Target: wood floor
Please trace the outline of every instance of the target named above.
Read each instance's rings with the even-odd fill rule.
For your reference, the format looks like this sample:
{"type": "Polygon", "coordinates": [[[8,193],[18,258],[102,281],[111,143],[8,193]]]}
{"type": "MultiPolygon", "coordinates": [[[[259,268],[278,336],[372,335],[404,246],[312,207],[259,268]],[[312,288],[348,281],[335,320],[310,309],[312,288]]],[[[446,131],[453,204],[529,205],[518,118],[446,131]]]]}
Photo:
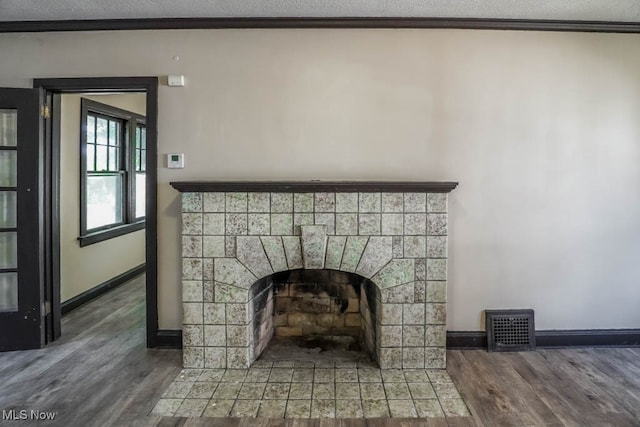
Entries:
{"type": "MultiPolygon", "coordinates": [[[[64,317],[62,339],[43,350],[0,353],[0,410],[56,411],[55,421],[37,425],[83,426],[231,426],[296,427],[353,426],[363,427],[412,426],[640,426],[640,348],[594,349],[557,349],[518,353],[489,353],[480,350],[448,351],[448,371],[472,413],[472,417],[419,420],[295,420],[183,418],[153,417],[147,416],[164,390],[181,369],[181,353],[177,350],[151,350],[145,348],[144,311],[144,281],[139,277],[64,317]]],[[[36,425],[33,421],[0,421],[0,425],[36,425]]]]}

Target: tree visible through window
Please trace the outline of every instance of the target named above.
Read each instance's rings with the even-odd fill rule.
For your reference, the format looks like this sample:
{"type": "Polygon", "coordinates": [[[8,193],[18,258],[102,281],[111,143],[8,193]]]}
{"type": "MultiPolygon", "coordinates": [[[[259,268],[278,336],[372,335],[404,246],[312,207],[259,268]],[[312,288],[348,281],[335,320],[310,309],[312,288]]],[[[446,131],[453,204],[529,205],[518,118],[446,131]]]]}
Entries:
{"type": "Polygon", "coordinates": [[[104,231],[104,237],[99,239],[92,238],[89,244],[144,227],[145,205],[146,151],[146,133],[145,118],[137,114],[83,98],[81,102],[82,113],[81,162],[82,177],[81,182],[81,245],[84,237],[104,231]],[[132,230],[122,230],[128,226],[132,230]],[[112,232],[118,228],[117,234],[112,232]]]}

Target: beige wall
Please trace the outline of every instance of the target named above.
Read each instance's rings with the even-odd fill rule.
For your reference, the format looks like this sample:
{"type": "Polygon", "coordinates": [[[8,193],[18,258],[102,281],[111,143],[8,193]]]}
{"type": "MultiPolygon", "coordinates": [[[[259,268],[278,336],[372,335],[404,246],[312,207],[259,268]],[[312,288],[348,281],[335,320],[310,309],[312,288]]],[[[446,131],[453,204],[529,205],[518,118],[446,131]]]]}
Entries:
{"type": "MultiPolygon", "coordinates": [[[[63,95],[61,103],[61,160],[60,212],[61,218],[60,230],[61,276],[61,300],[65,301],[145,262],[145,235],[143,230],[80,248],[77,240],[79,233],[79,163],[80,95],[63,95]]],[[[146,96],[142,94],[83,96],[99,102],[144,115],[146,108],[146,96]]]]}
{"type": "Polygon", "coordinates": [[[370,179],[457,180],[461,184],[450,197],[451,238],[450,249],[448,324],[450,330],[480,330],[483,308],[533,307],[538,329],[639,327],[640,237],[640,35],[452,30],[237,30],[175,31],[108,32],[0,35],[0,86],[29,86],[33,77],[158,75],[185,74],[186,88],[161,87],[159,94],[159,153],[185,152],[185,170],[167,170],[159,157],[159,304],[161,328],[179,328],[179,194],[167,185],[169,181],[191,179],[370,179]]]}

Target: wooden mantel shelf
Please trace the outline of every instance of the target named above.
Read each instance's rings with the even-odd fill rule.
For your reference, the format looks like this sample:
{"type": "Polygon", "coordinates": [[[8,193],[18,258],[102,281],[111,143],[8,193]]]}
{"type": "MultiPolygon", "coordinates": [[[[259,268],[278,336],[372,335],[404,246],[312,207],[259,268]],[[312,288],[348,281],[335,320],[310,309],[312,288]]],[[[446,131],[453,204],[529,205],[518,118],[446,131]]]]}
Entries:
{"type": "Polygon", "coordinates": [[[313,181],[179,181],[169,183],[173,188],[181,192],[314,192],[415,192],[438,193],[448,193],[457,187],[458,182],[407,181],[313,181]]]}

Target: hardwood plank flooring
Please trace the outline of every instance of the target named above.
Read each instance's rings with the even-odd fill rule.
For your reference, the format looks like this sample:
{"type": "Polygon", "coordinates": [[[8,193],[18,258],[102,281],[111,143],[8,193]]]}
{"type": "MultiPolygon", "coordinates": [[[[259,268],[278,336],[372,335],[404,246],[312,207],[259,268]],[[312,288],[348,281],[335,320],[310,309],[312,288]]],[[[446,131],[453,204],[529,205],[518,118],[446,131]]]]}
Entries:
{"type": "MultiPolygon", "coordinates": [[[[144,277],[140,276],[82,307],[71,312],[62,319],[62,336],[60,340],[40,350],[0,353],[0,410],[34,410],[56,412],[56,419],[51,425],[77,426],[142,424],[128,421],[135,418],[152,425],[157,424],[157,420],[145,420],[144,415],[149,412],[165,386],[169,384],[181,369],[181,356],[179,350],[158,350],[145,348],[144,305],[144,277]]],[[[26,420],[19,425],[36,424],[26,420]]]]}
{"type": "MultiPolygon", "coordinates": [[[[0,353],[0,410],[32,410],[57,412],[54,422],[23,421],[18,425],[93,426],[154,426],[285,427],[524,426],[640,426],[640,348],[560,349],[540,349],[534,352],[510,353],[488,353],[482,350],[448,350],[448,370],[473,416],[465,418],[336,420],[178,418],[147,416],[165,389],[181,370],[181,351],[145,349],[144,279],[139,277],[63,317],[63,335],[60,340],[40,350],[0,353]]],[[[0,420],[0,425],[17,425],[17,422],[0,420]]]]}
{"type": "Polygon", "coordinates": [[[448,371],[465,401],[473,417],[480,425],[493,426],[538,426],[640,426],[640,394],[637,390],[637,382],[640,378],[640,349],[599,348],[595,349],[539,349],[534,352],[510,353],[488,353],[480,350],[448,351],[448,371]],[[618,377],[612,376],[614,371],[618,372],[618,377]],[[605,359],[610,365],[602,364],[605,359]]]}

